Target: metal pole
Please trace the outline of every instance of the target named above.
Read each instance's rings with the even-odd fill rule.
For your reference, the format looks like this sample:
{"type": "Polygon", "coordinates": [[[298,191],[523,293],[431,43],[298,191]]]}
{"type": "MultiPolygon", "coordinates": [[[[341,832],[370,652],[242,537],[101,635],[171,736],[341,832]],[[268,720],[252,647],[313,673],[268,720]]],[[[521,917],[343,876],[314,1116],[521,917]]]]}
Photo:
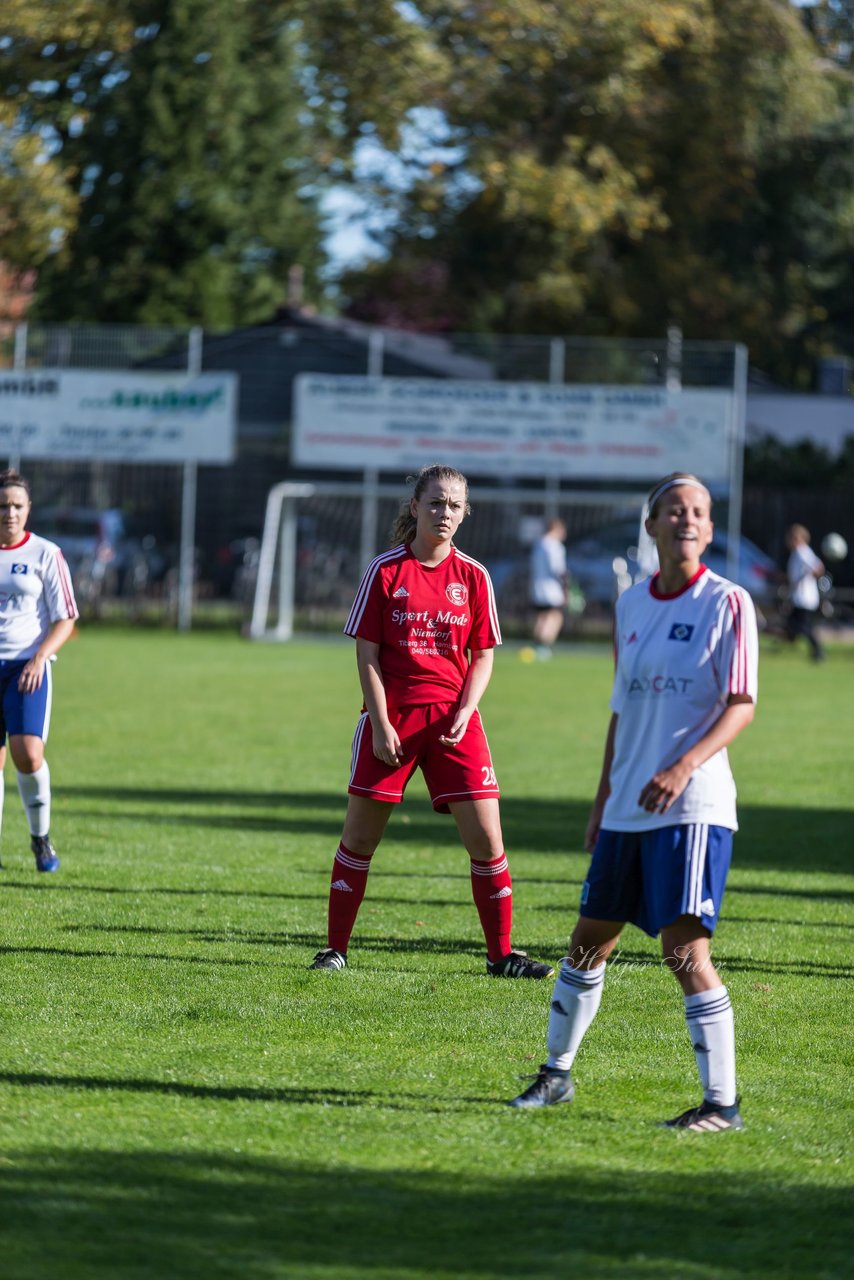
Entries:
{"type": "MultiPolygon", "coordinates": [[[[375,468],[366,468],[363,473],[362,513],[360,539],[360,566],[365,567],[376,553],[379,512],[379,471],[375,468]]],[[[378,330],[370,333],[368,343],[368,377],[378,378],[382,376],[384,351],[384,333],[378,330]]]]}
{"type": "Polygon", "coordinates": [[[668,392],[678,392],[682,390],[683,336],[681,327],[674,325],[670,325],[667,330],[666,357],[665,387],[668,392]]]}
{"type": "Polygon", "coordinates": [[[291,498],[286,496],[283,502],[279,544],[279,602],[278,621],[275,630],[275,638],[282,641],[289,640],[293,633],[296,568],[297,530],[296,502],[291,498]]]}
{"type": "MultiPolygon", "coordinates": [[[[15,326],[13,367],[16,372],[23,372],[26,368],[28,333],[28,325],[26,321],[15,326]]],[[[22,448],[21,428],[19,426],[17,456],[9,456],[9,470],[20,471],[22,448]]]]}
{"type": "MultiPolygon", "coordinates": [[[[191,627],[195,570],[195,536],[198,465],[195,460],[187,460],[183,465],[180,554],[179,564],[178,615],[177,625],[179,631],[189,631],[191,627]]],[[[202,362],[203,330],[198,325],[189,330],[187,372],[192,378],[201,374],[202,362]]]]}
{"type": "Polygon", "coordinates": [[[566,345],[564,340],[559,338],[552,338],[549,347],[549,383],[554,384],[563,384],[565,380],[565,359],[566,345]]]}
{"type": "MultiPolygon", "coordinates": [[[[564,340],[559,338],[552,338],[549,347],[549,384],[563,385],[565,381],[565,363],[566,345],[564,340]]],[[[558,516],[558,501],[560,490],[560,478],[551,472],[545,476],[545,484],[546,496],[544,504],[544,516],[547,521],[558,516]]]]}
{"type": "Polygon", "coordinates": [[[730,418],[730,437],[729,464],[730,476],[728,520],[727,575],[731,580],[736,580],[739,570],[742,506],[743,498],[743,470],[748,370],[748,348],[743,344],[736,344],[734,349],[733,396],[730,418]]]}

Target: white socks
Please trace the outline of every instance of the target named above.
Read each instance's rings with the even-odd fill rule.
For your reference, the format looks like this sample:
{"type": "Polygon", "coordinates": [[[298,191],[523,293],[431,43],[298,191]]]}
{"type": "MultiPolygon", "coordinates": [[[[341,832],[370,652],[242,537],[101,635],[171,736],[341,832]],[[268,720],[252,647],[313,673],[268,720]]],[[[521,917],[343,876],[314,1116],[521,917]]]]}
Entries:
{"type": "MultiPolygon", "coordinates": [[[[732,1007],[726,987],[720,987],[684,997],[686,1021],[694,1050],[705,1100],[724,1106],[732,1105],[736,1099],[734,1023],[732,1007]]],[[[547,1066],[555,1070],[569,1071],[584,1035],[595,1017],[601,1001],[606,966],[591,970],[573,968],[564,958],[556,980],[549,1017],[547,1066]]]]}
{"type": "Polygon", "coordinates": [[[24,807],[31,835],[36,836],[46,836],[50,831],[51,801],[50,772],[47,762],[43,761],[41,767],[31,775],[18,772],[17,776],[19,793],[24,807]]]}
{"type": "Polygon", "coordinates": [[[736,1098],[734,1028],[733,1012],[726,986],[719,987],[684,997],[686,1021],[694,1050],[705,1100],[724,1106],[732,1105],[736,1098]]]}
{"type": "Polygon", "coordinates": [[[565,958],[561,964],[555,984],[548,1025],[548,1055],[546,1065],[551,1068],[568,1071],[584,1036],[599,1008],[604,983],[605,965],[592,970],[573,968],[565,958]]]}

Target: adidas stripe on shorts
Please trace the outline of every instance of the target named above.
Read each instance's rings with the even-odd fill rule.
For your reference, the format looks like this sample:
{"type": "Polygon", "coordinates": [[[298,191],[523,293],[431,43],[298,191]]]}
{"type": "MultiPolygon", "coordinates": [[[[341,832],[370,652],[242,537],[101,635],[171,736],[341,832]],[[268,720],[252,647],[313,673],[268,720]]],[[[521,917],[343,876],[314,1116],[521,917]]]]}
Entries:
{"type": "Polygon", "coordinates": [[[666,826],[638,833],[601,829],[582,890],[580,912],[583,917],[632,923],[653,937],[682,915],[696,915],[710,932],[714,931],[720,911],[731,858],[733,832],[727,827],[692,823],[666,826]]]}
{"type": "Polygon", "coordinates": [[[403,706],[394,713],[393,721],[402,743],[403,764],[391,767],[374,757],[370,720],[367,712],[362,712],[354,735],[349,793],[389,803],[401,803],[407,783],[417,768],[422,770],[435,811],[447,813],[451,803],[486,798],[499,798],[500,793],[485,732],[478,711],[474,712],[460,742],[452,747],[439,742],[439,737],[448,732],[457,710],[457,704],[439,704],[403,706]]]}

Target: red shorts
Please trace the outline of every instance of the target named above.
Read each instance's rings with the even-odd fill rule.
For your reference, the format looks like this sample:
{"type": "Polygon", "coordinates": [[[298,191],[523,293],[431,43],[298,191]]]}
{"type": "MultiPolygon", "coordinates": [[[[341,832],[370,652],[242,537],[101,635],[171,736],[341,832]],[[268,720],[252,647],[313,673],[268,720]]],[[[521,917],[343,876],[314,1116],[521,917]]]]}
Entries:
{"type": "Polygon", "coordinates": [[[438,738],[450,730],[458,704],[432,704],[402,707],[394,715],[393,720],[402,744],[403,763],[397,766],[388,766],[373,755],[371,723],[366,711],[360,716],[353,739],[352,767],[348,792],[392,804],[401,802],[406,786],[418,766],[423,772],[435,812],[448,813],[450,803],[486,798],[499,798],[500,794],[487,741],[478,711],[474,711],[461,742],[451,746],[440,743],[438,738]]]}

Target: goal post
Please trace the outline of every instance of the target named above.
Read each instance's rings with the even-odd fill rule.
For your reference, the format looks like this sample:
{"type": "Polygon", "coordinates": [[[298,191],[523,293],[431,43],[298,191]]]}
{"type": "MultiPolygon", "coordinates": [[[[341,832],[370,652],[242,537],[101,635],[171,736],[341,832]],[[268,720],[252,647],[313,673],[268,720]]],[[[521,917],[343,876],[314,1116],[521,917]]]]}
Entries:
{"type": "Polygon", "coordinates": [[[283,641],[290,639],[293,632],[297,542],[297,513],[296,506],[298,499],[310,497],[315,491],[314,485],[289,482],[281,482],[272,488],[268,495],[258,565],[250,631],[251,639],[272,639],[283,641]],[[273,586],[273,577],[277,562],[279,571],[277,618],[272,631],[267,627],[273,586]]]}
{"type": "MultiPolygon", "coordinates": [[[[343,626],[365,567],[387,544],[386,536],[402,503],[408,496],[404,478],[396,485],[370,476],[363,481],[280,482],[271,489],[267,500],[249,634],[253,640],[288,641],[293,636],[297,614],[302,611],[309,630],[343,626]]],[[[470,496],[473,512],[463,523],[455,542],[468,554],[485,564],[493,577],[502,620],[518,623],[527,607],[527,569],[530,546],[549,517],[561,516],[572,539],[594,531],[613,519],[639,516],[645,493],[636,489],[564,490],[552,484],[538,489],[472,483],[470,496]]]]}

